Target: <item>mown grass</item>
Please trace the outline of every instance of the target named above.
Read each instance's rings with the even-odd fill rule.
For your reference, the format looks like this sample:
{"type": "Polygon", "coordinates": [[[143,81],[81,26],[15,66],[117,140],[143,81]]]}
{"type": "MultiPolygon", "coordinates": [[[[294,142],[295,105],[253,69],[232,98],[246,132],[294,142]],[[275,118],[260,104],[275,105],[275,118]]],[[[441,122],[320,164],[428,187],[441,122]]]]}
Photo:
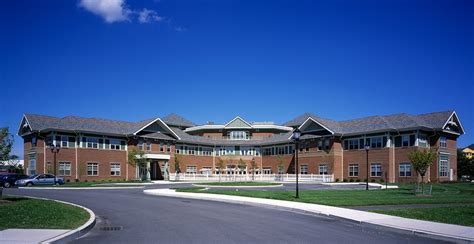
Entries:
{"type": "Polygon", "coordinates": [[[468,205],[464,206],[441,207],[437,208],[413,208],[403,209],[381,210],[374,210],[373,212],[397,216],[401,217],[418,219],[443,223],[463,225],[466,226],[474,226],[474,205],[468,205]]]}
{"type": "Polygon", "coordinates": [[[4,197],[0,205],[0,229],[18,228],[51,229],[73,229],[78,227],[85,223],[90,217],[88,212],[81,208],[53,201],[47,200],[34,199],[17,197],[4,197]]]}
{"type": "Polygon", "coordinates": [[[245,182],[217,182],[201,183],[201,185],[220,186],[267,186],[276,185],[280,185],[280,183],[263,182],[259,182],[247,181],[245,182]]]}
{"type": "Polygon", "coordinates": [[[399,186],[399,189],[373,190],[368,191],[364,190],[306,190],[300,191],[300,199],[294,199],[295,191],[272,190],[270,191],[254,190],[241,190],[237,191],[233,190],[217,189],[201,190],[198,188],[186,188],[176,190],[182,192],[193,192],[232,195],[282,200],[338,206],[356,206],[379,205],[421,204],[458,203],[474,203],[474,184],[464,183],[452,183],[448,184],[433,184],[433,192],[431,196],[423,196],[415,195],[413,191],[414,185],[405,184],[399,186]]]}

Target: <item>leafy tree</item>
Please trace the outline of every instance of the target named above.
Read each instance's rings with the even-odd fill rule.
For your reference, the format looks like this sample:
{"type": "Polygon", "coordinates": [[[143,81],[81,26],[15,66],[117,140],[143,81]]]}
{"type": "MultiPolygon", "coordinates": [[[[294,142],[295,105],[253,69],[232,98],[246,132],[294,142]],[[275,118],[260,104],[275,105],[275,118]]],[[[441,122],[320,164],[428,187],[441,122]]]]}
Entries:
{"type": "MultiPolygon", "coordinates": [[[[8,162],[11,160],[16,160],[18,157],[14,155],[11,155],[12,148],[14,141],[14,137],[9,132],[8,128],[0,128],[0,164],[5,164],[3,163],[8,162]]],[[[3,189],[3,185],[2,183],[0,190],[0,198],[2,197],[3,189]]]]}
{"type": "Polygon", "coordinates": [[[257,166],[257,164],[255,158],[252,158],[250,165],[252,169],[252,181],[256,180],[255,179],[255,173],[257,166]]]}
{"type": "Polygon", "coordinates": [[[426,173],[428,168],[433,164],[437,157],[437,155],[435,151],[422,149],[423,150],[417,150],[413,151],[408,154],[408,157],[412,164],[413,168],[421,177],[421,183],[422,193],[423,191],[423,187],[424,177],[426,173]]]}
{"type": "Polygon", "coordinates": [[[281,155],[277,155],[277,159],[278,163],[277,168],[278,166],[278,175],[280,176],[278,176],[281,181],[282,179],[282,172],[284,172],[285,165],[284,161],[284,157],[281,155]]]}
{"type": "Polygon", "coordinates": [[[242,172],[246,169],[247,165],[246,165],[245,161],[240,158],[238,162],[238,167],[240,172],[242,172]]]}
{"type": "Polygon", "coordinates": [[[129,152],[128,157],[128,163],[133,166],[137,167],[139,171],[139,176],[142,181],[146,180],[147,174],[147,162],[149,161],[145,155],[144,151],[134,149],[129,152]]]}
{"type": "Polygon", "coordinates": [[[224,160],[220,159],[222,158],[217,158],[216,167],[217,169],[218,167],[219,177],[219,182],[221,182],[221,176],[223,171],[224,165],[224,160]]]}
{"type": "Polygon", "coordinates": [[[181,160],[181,156],[177,154],[174,154],[174,158],[175,162],[174,164],[176,176],[175,180],[179,181],[179,175],[181,172],[181,166],[180,168],[181,160]]]}
{"type": "Polygon", "coordinates": [[[474,176],[474,157],[470,159],[466,157],[466,156],[462,150],[458,149],[457,156],[457,171],[458,177],[467,176],[471,177],[470,178],[471,180],[474,176]]]}

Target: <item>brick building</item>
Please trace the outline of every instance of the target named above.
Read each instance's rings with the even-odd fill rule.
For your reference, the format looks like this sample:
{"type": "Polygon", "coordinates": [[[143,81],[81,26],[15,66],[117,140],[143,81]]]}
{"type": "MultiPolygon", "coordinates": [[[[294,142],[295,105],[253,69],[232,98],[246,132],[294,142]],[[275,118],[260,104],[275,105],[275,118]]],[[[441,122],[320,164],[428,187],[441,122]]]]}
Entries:
{"type": "Polygon", "coordinates": [[[28,174],[54,172],[53,154],[50,149],[51,144],[59,145],[61,149],[57,155],[56,173],[68,180],[92,180],[119,179],[130,180],[140,177],[137,168],[128,163],[128,154],[133,150],[142,150],[149,161],[146,171],[149,178],[153,180],[163,179],[163,175],[175,172],[175,156],[180,158],[180,168],[183,173],[194,174],[233,174],[238,166],[247,165],[238,174],[249,174],[253,169],[256,174],[294,173],[294,145],[291,139],[292,132],[296,127],[303,131],[298,152],[300,174],[329,174],[340,180],[347,179],[362,180],[366,179],[366,156],[365,145],[370,145],[369,156],[370,180],[384,178],[386,173],[389,182],[413,181],[417,178],[408,158],[408,153],[419,148],[430,148],[436,150],[438,158],[428,172],[427,178],[433,181],[447,181],[456,180],[457,137],[465,133],[455,111],[447,111],[419,115],[399,114],[384,116],[376,116],[344,121],[338,121],[321,118],[310,113],[306,113],[282,125],[278,125],[270,122],[248,122],[238,116],[224,124],[211,124],[198,125],[175,114],[138,122],[129,122],[70,116],[60,118],[41,115],[25,114],[21,121],[18,133],[24,140],[24,150],[25,168],[28,174]],[[217,165],[223,165],[223,169],[219,170],[217,165]]]}

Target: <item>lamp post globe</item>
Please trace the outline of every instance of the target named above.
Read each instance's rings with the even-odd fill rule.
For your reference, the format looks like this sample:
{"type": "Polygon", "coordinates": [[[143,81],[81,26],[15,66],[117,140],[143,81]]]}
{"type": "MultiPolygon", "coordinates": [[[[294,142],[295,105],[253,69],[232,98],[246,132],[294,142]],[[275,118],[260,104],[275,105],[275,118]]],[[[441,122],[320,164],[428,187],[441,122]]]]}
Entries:
{"type": "Polygon", "coordinates": [[[299,198],[299,191],[298,168],[298,143],[300,139],[301,133],[301,131],[297,128],[295,128],[291,137],[295,144],[295,166],[296,184],[296,193],[295,198],[299,198]]]}

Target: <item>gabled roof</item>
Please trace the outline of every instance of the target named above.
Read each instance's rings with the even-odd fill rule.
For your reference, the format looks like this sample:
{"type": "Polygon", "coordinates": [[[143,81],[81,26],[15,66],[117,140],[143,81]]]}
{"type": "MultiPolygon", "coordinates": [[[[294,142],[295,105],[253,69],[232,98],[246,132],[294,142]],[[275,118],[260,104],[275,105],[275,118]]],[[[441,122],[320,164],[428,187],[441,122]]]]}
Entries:
{"type": "Polygon", "coordinates": [[[195,126],[195,123],[181,116],[174,113],[172,113],[168,115],[162,118],[162,119],[167,125],[171,126],[186,127],[190,127],[195,126]]]}
{"type": "MultiPolygon", "coordinates": [[[[311,113],[305,113],[286,123],[283,125],[294,127],[300,126],[309,119],[314,120],[335,134],[346,135],[365,133],[371,133],[379,131],[395,131],[420,128],[435,130],[444,130],[446,125],[446,124],[454,115],[456,120],[459,120],[454,111],[444,111],[442,112],[438,112],[416,115],[412,115],[404,113],[391,115],[379,116],[373,116],[350,120],[342,121],[337,121],[321,118],[311,113]]],[[[465,133],[459,121],[459,126],[461,130],[461,134],[465,133]]]]}
{"type": "Polygon", "coordinates": [[[468,148],[472,150],[474,150],[474,144],[470,144],[470,145],[464,148],[464,149],[468,148]]]}
{"type": "Polygon", "coordinates": [[[223,126],[226,128],[252,128],[252,125],[243,119],[239,116],[236,116],[235,118],[231,120],[223,126]]]}

